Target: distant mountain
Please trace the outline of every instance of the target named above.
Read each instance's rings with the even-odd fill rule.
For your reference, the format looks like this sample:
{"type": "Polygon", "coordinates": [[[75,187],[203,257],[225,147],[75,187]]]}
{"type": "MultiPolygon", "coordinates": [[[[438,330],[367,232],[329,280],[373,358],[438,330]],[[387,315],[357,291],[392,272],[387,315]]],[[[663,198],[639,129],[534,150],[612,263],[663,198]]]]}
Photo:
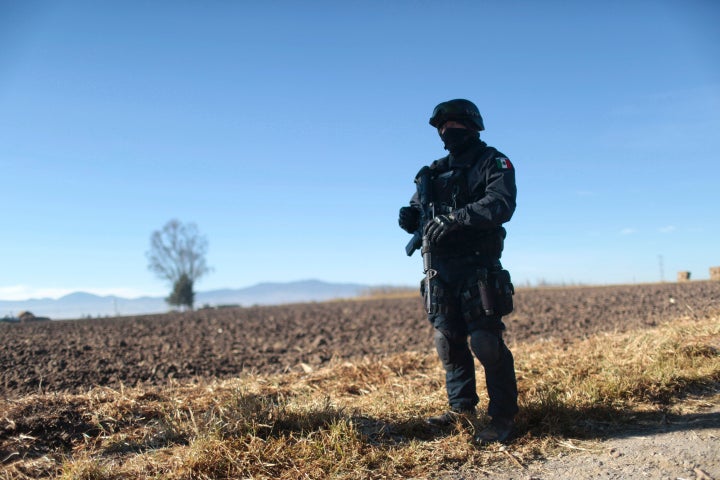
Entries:
{"type": "MultiPolygon", "coordinates": [[[[20,301],[0,301],[0,317],[17,315],[22,311],[29,311],[38,316],[45,316],[55,320],[60,319],[74,319],[86,317],[135,315],[167,312],[169,308],[163,297],[142,297],[130,299],[116,296],[100,296],[83,292],[75,292],[56,299],[45,298],[20,301]]],[[[263,283],[240,289],[222,289],[196,293],[195,307],[209,306],[232,305],[248,306],[255,305],[272,305],[290,303],[297,303],[356,297],[372,288],[367,285],[347,283],[330,283],[317,280],[305,280],[285,283],[263,283]]]]}

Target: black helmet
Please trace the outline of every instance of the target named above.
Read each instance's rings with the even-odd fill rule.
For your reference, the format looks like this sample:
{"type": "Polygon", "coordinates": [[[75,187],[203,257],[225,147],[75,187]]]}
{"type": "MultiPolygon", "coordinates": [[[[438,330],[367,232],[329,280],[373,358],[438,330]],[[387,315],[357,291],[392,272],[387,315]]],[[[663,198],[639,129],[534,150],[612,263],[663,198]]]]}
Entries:
{"type": "Polygon", "coordinates": [[[482,118],[476,105],[469,100],[461,99],[455,99],[440,103],[435,108],[429,121],[433,127],[438,128],[447,121],[452,120],[463,122],[467,127],[480,131],[484,130],[484,126],[482,118]]]}

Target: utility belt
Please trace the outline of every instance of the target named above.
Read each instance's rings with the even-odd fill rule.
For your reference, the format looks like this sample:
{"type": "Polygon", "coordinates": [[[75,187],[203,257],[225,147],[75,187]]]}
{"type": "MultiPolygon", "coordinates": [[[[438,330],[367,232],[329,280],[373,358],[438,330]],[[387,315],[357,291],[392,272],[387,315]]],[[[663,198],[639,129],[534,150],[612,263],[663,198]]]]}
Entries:
{"type": "MultiPolygon", "coordinates": [[[[514,289],[509,272],[497,264],[491,267],[479,267],[463,281],[458,290],[452,289],[459,298],[460,315],[466,323],[476,322],[481,319],[489,317],[500,317],[510,314],[514,308],[513,299],[514,289]]],[[[449,292],[445,283],[436,278],[431,284],[430,291],[427,291],[425,281],[421,282],[420,291],[427,304],[432,305],[434,314],[448,314],[449,292]]]]}

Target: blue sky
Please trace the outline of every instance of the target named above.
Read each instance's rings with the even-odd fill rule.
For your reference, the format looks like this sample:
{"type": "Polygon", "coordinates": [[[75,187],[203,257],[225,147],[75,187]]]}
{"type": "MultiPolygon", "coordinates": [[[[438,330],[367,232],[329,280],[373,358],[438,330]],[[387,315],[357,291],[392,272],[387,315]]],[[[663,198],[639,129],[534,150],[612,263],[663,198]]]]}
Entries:
{"type": "Polygon", "coordinates": [[[215,270],[196,284],[199,291],[314,278],[335,282],[415,285],[422,275],[420,258],[403,253],[409,236],[397,227],[397,211],[412,195],[416,170],[445,153],[435,131],[426,123],[435,104],[451,98],[469,98],[479,106],[487,127],[481,138],[508,155],[517,169],[518,208],[509,225],[504,262],[518,284],[539,282],[605,284],[673,280],[678,270],[689,270],[696,279],[708,278],[708,267],[720,264],[718,194],[720,174],[720,3],[712,1],[548,2],[452,1],[246,2],[134,1],[113,2],[0,0],[0,182],[2,231],[0,235],[0,300],[55,296],[78,290],[124,296],[165,295],[169,287],[146,268],[151,234],[172,218],[195,223],[209,242],[208,262],[215,270]]]}

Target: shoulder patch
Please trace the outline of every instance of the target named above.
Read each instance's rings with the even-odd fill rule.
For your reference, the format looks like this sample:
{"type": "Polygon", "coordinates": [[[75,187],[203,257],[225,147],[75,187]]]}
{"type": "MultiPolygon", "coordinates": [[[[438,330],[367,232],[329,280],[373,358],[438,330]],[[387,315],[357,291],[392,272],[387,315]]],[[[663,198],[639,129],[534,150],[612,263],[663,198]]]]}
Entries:
{"type": "Polygon", "coordinates": [[[509,170],[513,169],[513,165],[507,157],[500,156],[495,158],[496,163],[498,168],[502,170],[509,170]]]}

